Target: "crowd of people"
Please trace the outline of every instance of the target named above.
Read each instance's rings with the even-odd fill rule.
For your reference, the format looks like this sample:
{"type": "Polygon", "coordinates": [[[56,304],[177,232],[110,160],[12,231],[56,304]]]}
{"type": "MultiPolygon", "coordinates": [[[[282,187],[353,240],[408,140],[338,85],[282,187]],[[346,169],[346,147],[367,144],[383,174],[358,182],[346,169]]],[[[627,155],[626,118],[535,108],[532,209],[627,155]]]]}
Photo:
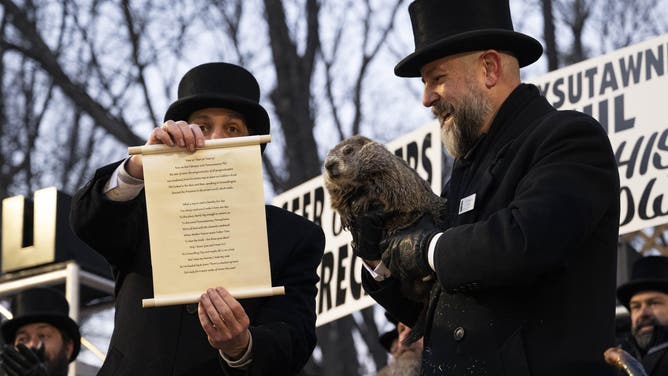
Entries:
{"type": "MultiPolygon", "coordinates": [[[[392,359],[378,375],[588,375],[613,375],[615,370],[603,361],[603,351],[615,345],[615,299],[619,221],[619,179],[616,161],[606,132],[594,118],[579,112],[555,110],[534,85],[520,82],[520,68],[539,60],[543,50],[538,40],[514,30],[508,0],[416,0],[408,6],[416,49],[397,64],[393,72],[399,77],[419,77],[424,84],[422,104],[430,108],[440,123],[442,142],[455,159],[452,175],[441,191],[448,204],[446,224],[437,226],[427,217],[389,237],[378,225],[360,226],[352,250],[363,259],[362,286],[396,321],[396,328],[380,337],[392,359]],[[436,281],[427,301],[418,302],[403,293],[401,275],[429,275],[436,281]],[[408,335],[422,313],[427,317],[424,333],[417,341],[408,341],[408,335]]],[[[285,287],[285,295],[238,300],[223,286],[210,286],[197,303],[142,309],[142,299],[153,295],[142,156],[134,155],[103,167],[74,197],[70,220],[76,234],[110,263],[115,281],[115,321],[111,341],[100,375],[297,375],[315,348],[317,269],[325,248],[324,232],[309,220],[274,206],[265,206],[272,282],[285,287]]],[[[161,144],[194,151],[210,139],[270,134],[269,116],[259,102],[260,88],[254,76],[242,66],[220,62],[198,65],[185,74],[178,85],[178,99],[167,108],[163,124],[152,130],[145,145],[161,144]]],[[[30,289],[18,294],[12,307],[15,317],[2,323],[3,347],[0,367],[9,375],[63,375],[80,350],[80,334],[63,297],[48,289],[30,289]]],[[[616,288],[618,300],[630,311],[632,328],[625,348],[640,360],[648,375],[668,375],[668,257],[643,257],[634,265],[632,279],[616,288]]],[[[382,214],[373,211],[360,223],[377,224],[382,214]]]]}

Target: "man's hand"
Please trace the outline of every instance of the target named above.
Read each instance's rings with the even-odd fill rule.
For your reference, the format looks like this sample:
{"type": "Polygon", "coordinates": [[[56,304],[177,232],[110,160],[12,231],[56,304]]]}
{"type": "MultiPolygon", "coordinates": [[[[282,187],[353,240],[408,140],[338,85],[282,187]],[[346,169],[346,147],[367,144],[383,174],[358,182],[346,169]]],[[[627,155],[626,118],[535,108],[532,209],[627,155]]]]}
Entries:
{"type": "Polygon", "coordinates": [[[5,345],[0,356],[1,361],[0,366],[6,372],[8,376],[49,376],[44,360],[44,347],[42,346],[38,349],[31,349],[22,344],[18,344],[15,349],[12,345],[5,345]]]}
{"type": "Polygon", "coordinates": [[[424,215],[417,223],[401,231],[385,240],[381,244],[381,248],[384,249],[382,256],[382,261],[390,270],[392,275],[401,279],[410,281],[421,280],[433,274],[433,271],[429,265],[427,259],[427,254],[430,240],[440,231],[434,224],[432,220],[428,215],[424,215]]]}
{"type": "MultiPolygon", "coordinates": [[[[165,144],[171,146],[177,146],[187,148],[190,152],[194,152],[198,148],[204,147],[205,138],[198,124],[190,124],[185,121],[176,121],[168,120],[159,127],[154,128],[149,137],[145,145],[165,144]]],[[[143,164],[141,155],[133,155],[129,160],[126,165],[127,172],[132,176],[139,179],[143,179],[143,164]]]]}
{"type": "Polygon", "coordinates": [[[245,311],[239,302],[235,298],[231,296],[227,290],[221,287],[213,289],[208,289],[206,293],[201,296],[198,307],[198,313],[201,325],[207,335],[208,340],[212,347],[222,351],[226,356],[233,360],[241,358],[248,348],[250,341],[250,331],[248,330],[250,321],[245,311]]]}
{"type": "Polygon", "coordinates": [[[382,252],[380,245],[384,235],[383,231],[384,211],[379,209],[370,211],[363,215],[356,218],[350,226],[350,230],[353,238],[352,245],[353,254],[365,260],[380,260],[382,252]]]}

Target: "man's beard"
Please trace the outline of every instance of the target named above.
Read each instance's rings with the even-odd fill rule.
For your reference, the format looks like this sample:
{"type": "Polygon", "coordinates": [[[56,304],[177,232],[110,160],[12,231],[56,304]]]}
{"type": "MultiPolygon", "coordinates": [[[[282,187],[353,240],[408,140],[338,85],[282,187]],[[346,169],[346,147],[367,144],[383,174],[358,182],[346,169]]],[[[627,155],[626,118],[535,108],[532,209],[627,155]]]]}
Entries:
{"type": "Polygon", "coordinates": [[[632,333],[637,345],[643,350],[647,350],[650,346],[652,342],[656,328],[660,325],[655,318],[651,317],[647,317],[649,318],[638,321],[636,327],[632,329],[632,333]],[[641,328],[648,326],[649,324],[654,328],[650,331],[645,331],[641,333],[639,332],[641,328]]]}
{"type": "Polygon", "coordinates": [[[441,126],[441,138],[444,145],[450,154],[455,158],[460,158],[467,154],[473,147],[480,136],[484,121],[492,111],[492,106],[488,98],[479,90],[470,85],[468,95],[463,96],[456,106],[449,102],[441,101],[432,106],[432,111],[438,119],[441,126]],[[442,125],[448,113],[452,118],[451,126],[447,127],[442,125]]]}
{"type": "Polygon", "coordinates": [[[421,352],[413,350],[411,351],[406,351],[402,353],[387,366],[386,373],[387,376],[415,376],[420,375],[421,365],[421,352]]]}
{"type": "Polygon", "coordinates": [[[47,359],[46,362],[47,367],[50,376],[66,376],[68,373],[69,361],[67,353],[65,346],[63,346],[53,359],[47,359]]]}

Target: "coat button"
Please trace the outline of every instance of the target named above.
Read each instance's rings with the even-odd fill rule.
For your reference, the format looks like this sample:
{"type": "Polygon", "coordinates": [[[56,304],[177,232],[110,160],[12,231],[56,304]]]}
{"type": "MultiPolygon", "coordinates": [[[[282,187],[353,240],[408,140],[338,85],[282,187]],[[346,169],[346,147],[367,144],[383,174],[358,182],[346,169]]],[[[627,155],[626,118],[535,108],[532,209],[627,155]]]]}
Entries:
{"type": "Polygon", "coordinates": [[[454,330],[453,335],[453,337],[455,341],[461,341],[465,334],[465,332],[464,328],[460,327],[458,327],[454,330]]]}
{"type": "Polygon", "coordinates": [[[197,308],[198,308],[197,304],[187,304],[186,306],[186,310],[189,314],[193,314],[197,313],[197,308]]]}

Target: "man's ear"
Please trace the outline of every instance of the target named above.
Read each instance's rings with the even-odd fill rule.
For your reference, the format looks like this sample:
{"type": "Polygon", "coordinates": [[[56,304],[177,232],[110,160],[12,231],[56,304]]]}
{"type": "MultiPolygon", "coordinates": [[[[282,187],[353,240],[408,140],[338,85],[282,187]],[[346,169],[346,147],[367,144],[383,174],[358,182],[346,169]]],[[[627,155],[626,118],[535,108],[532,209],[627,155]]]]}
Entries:
{"type": "Polygon", "coordinates": [[[65,342],[66,350],[68,360],[71,359],[73,352],[74,349],[73,340],[69,340],[65,342]]]}
{"type": "Polygon", "coordinates": [[[484,71],[485,75],[485,85],[488,89],[494,87],[497,83],[501,74],[501,68],[502,70],[501,61],[501,56],[499,52],[495,50],[487,50],[479,57],[482,61],[484,71]]]}

